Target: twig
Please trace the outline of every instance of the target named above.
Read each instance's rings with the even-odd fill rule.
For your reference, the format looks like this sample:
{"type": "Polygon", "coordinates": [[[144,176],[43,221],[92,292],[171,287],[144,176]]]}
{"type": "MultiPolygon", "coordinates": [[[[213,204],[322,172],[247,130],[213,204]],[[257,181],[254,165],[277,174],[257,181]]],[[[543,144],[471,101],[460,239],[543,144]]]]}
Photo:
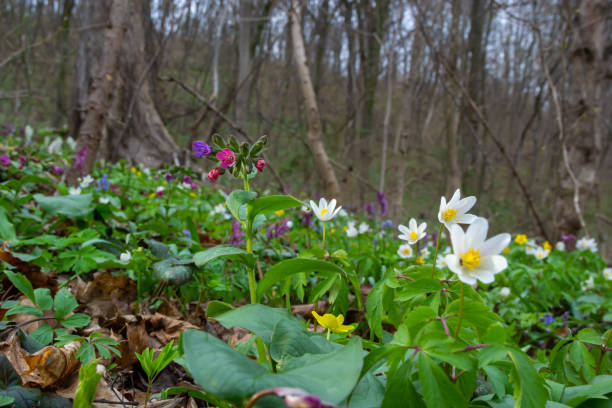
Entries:
{"type": "MultiPolygon", "coordinates": [[[[228,117],[220,111],[203,96],[191,87],[180,80],[170,76],[168,77],[160,77],[159,80],[170,82],[175,82],[182,88],[193,96],[221,119],[227,123],[230,127],[247,139],[250,143],[254,142],[252,138],[247,134],[248,133],[235,123],[228,117]]],[[[276,170],[271,166],[270,162],[265,153],[261,153],[266,162],[266,165],[277,181],[281,190],[286,193],[287,189],[282,179],[276,170]]]]}

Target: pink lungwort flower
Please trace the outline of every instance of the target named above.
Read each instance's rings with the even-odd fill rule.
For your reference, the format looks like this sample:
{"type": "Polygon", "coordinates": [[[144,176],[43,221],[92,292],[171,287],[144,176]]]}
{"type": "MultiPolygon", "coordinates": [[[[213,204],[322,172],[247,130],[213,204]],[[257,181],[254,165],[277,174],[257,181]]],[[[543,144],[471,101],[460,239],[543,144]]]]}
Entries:
{"type": "Polygon", "coordinates": [[[224,148],[223,150],[218,153],[217,152],[216,158],[221,161],[221,167],[223,168],[227,168],[232,166],[235,164],[236,160],[234,152],[230,149],[228,148],[224,148]]]}
{"type": "Polygon", "coordinates": [[[1,155],[0,158],[0,164],[2,164],[4,166],[8,166],[10,164],[10,160],[9,156],[5,155],[1,155]]]}
{"type": "Polygon", "coordinates": [[[209,172],[207,176],[210,181],[214,182],[218,179],[220,174],[220,170],[218,168],[214,168],[209,172]]]}
{"type": "Polygon", "coordinates": [[[261,159],[259,161],[258,159],[255,165],[255,166],[258,171],[259,172],[263,172],[264,168],[266,164],[265,160],[261,159]]]}

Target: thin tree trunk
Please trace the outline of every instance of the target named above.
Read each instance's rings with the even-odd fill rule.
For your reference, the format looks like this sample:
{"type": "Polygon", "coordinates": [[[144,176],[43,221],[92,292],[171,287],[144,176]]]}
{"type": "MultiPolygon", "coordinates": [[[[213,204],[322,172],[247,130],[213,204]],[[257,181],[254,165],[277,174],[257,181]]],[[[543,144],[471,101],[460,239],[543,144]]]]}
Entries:
{"type": "Polygon", "coordinates": [[[67,111],[65,93],[66,71],[69,47],[69,41],[70,26],[74,4],[74,0],[64,0],[60,26],[61,31],[58,39],[59,57],[60,58],[58,80],[56,90],[56,99],[57,109],[54,121],[55,126],[59,126],[61,121],[66,115],[67,111]]]}
{"type": "Polygon", "coordinates": [[[313,154],[317,169],[325,184],[325,189],[329,198],[340,198],[340,189],[335,172],[328,157],[323,144],[320,119],[316,97],[310,75],[308,65],[301,26],[300,9],[300,5],[298,0],[292,0],[292,5],[290,12],[293,48],[299,80],[306,106],[308,126],[308,140],[310,148],[313,154]]]}
{"type": "Polygon", "coordinates": [[[124,36],[126,19],[128,12],[128,3],[121,0],[115,0],[111,3],[109,24],[105,30],[103,48],[96,76],[94,77],[85,112],[84,120],[79,129],[79,135],[77,145],[77,152],[83,152],[84,160],[75,160],[67,176],[68,184],[75,185],[79,176],[91,172],[102,137],[102,133],[115,87],[115,79],[117,75],[122,42],[124,36]]]}
{"type": "Polygon", "coordinates": [[[389,132],[390,120],[392,105],[392,95],[394,75],[393,76],[394,64],[394,52],[390,51],[388,56],[387,89],[385,113],[383,124],[383,138],[381,158],[381,164],[379,186],[379,191],[384,192],[387,161],[387,156],[389,132]]]}
{"type": "Polygon", "coordinates": [[[240,0],[239,17],[238,52],[238,91],[235,103],[236,123],[242,128],[248,131],[247,123],[248,117],[248,107],[250,86],[245,82],[250,72],[251,59],[250,48],[250,27],[251,23],[249,20],[251,9],[250,0],[240,0]]]}

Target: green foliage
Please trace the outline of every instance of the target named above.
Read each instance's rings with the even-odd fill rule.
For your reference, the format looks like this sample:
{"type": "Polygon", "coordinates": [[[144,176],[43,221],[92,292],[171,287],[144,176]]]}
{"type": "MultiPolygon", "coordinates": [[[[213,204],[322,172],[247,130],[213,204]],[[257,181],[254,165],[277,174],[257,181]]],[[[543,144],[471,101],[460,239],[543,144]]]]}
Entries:
{"type": "Polygon", "coordinates": [[[78,377],[79,379],[78,386],[75,392],[74,399],[74,403],[73,407],[78,408],[86,408],[91,407],[94,400],[99,382],[103,376],[103,373],[98,373],[97,368],[98,360],[93,360],[87,364],[84,364],[80,367],[78,377]]]}

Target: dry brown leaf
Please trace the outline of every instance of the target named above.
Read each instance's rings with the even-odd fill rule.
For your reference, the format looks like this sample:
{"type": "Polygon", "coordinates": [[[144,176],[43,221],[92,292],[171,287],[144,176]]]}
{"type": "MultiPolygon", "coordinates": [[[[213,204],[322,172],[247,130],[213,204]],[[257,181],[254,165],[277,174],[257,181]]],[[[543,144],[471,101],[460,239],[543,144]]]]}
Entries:
{"type": "Polygon", "coordinates": [[[148,334],[145,325],[145,321],[141,319],[138,323],[127,325],[127,341],[120,343],[119,349],[121,353],[121,358],[119,362],[119,367],[126,368],[137,362],[137,359],[134,353],[141,353],[145,348],[157,349],[161,347],[162,343],[148,334]]]}
{"type": "Polygon", "coordinates": [[[31,355],[22,356],[28,365],[29,370],[21,375],[25,385],[33,386],[38,386],[45,388],[54,385],[68,376],[78,367],[79,362],[76,357],[76,353],[81,346],[81,342],[72,342],[60,348],[52,346],[48,346],[31,355]],[[25,377],[30,377],[37,378],[26,382],[25,377]]]}
{"type": "Polygon", "coordinates": [[[190,329],[199,330],[200,328],[188,322],[167,316],[160,313],[156,313],[151,316],[144,316],[143,318],[151,328],[150,335],[158,339],[162,344],[166,344],[173,340],[178,339],[181,333],[190,329]]]}

